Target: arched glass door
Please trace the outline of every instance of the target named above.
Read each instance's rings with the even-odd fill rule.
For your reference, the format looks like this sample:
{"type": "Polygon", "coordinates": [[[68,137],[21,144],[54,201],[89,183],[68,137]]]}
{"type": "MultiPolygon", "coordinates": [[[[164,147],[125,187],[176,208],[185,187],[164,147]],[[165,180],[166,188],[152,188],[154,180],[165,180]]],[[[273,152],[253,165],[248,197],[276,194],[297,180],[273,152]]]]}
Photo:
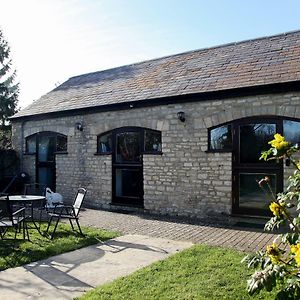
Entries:
{"type": "Polygon", "coordinates": [[[113,172],[113,194],[112,203],[117,204],[126,205],[143,206],[143,164],[142,155],[143,137],[142,130],[137,128],[122,128],[124,129],[119,129],[114,132],[114,150],[112,154],[113,172]]]}
{"type": "Polygon", "coordinates": [[[268,161],[260,160],[261,152],[270,148],[269,141],[273,139],[275,133],[282,132],[282,122],[277,119],[255,119],[251,120],[246,120],[238,121],[233,124],[233,213],[260,215],[264,215],[269,213],[268,206],[270,201],[259,187],[258,182],[267,175],[270,180],[270,187],[275,194],[282,190],[283,180],[283,168],[282,164],[275,161],[268,161]]]}
{"type": "Polygon", "coordinates": [[[67,152],[67,136],[58,133],[52,132],[40,132],[26,138],[26,154],[35,154],[36,158],[36,182],[43,186],[51,188],[51,190],[55,191],[56,181],[56,172],[55,155],[58,153],[67,152]]]}

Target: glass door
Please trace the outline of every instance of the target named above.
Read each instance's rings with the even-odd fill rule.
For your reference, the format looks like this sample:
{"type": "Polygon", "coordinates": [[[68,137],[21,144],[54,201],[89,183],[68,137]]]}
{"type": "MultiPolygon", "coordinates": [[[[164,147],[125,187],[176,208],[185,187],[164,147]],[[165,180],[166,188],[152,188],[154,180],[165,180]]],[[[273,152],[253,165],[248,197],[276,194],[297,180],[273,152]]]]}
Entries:
{"type": "Polygon", "coordinates": [[[43,186],[51,188],[51,190],[55,191],[55,162],[56,140],[56,136],[51,134],[46,133],[42,133],[37,135],[37,140],[36,163],[36,174],[37,182],[43,186]]]}
{"type": "Polygon", "coordinates": [[[143,174],[142,149],[142,135],[140,129],[128,129],[117,130],[114,137],[113,166],[113,198],[112,203],[117,204],[126,205],[143,206],[143,174]]]}
{"type": "Polygon", "coordinates": [[[275,161],[268,161],[260,160],[261,152],[270,148],[269,141],[273,139],[275,133],[282,132],[282,125],[275,119],[265,120],[254,119],[256,120],[236,122],[234,125],[233,136],[234,145],[233,158],[233,212],[242,214],[265,215],[269,214],[268,208],[270,201],[261,189],[258,184],[261,179],[267,176],[272,190],[275,194],[282,190],[283,180],[283,169],[282,164],[275,161]]]}

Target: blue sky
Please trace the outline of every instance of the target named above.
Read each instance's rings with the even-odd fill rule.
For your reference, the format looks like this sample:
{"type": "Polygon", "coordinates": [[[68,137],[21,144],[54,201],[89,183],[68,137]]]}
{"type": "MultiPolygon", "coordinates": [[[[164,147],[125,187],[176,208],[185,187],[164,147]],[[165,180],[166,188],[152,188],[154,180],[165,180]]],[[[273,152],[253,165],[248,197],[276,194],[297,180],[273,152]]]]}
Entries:
{"type": "Polygon", "coordinates": [[[21,88],[20,98],[20,105],[24,107],[33,101],[54,88],[56,84],[61,83],[73,76],[177,53],[238,41],[300,29],[300,1],[292,0],[281,1],[277,0],[255,0],[249,1],[225,0],[172,0],[139,0],[8,0],[0,0],[0,26],[11,47],[11,55],[16,69],[21,88]]]}

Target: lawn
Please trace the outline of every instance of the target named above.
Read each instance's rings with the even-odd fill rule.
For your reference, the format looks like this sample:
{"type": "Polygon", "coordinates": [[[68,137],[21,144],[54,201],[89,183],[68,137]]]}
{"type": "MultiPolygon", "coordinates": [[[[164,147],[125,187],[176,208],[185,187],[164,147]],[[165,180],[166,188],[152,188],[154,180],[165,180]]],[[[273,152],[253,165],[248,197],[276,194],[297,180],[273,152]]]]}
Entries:
{"type": "Polygon", "coordinates": [[[82,300],[115,299],[186,299],[239,299],[274,299],[274,294],[262,293],[251,298],[247,293],[246,288],[246,280],[251,273],[241,261],[245,254],[237,251],[215,247],[211,247],[200,245],[196,245],[189,249],[174,255],[167,259],[153,264],[136,272],[129,276],[124,277],[90,291],[78,299],[82,300]]]}
{"type": "MultiPolygon", "coordinates": [[[[71,230],[70,224],[60,224],[58,227],[55,236],[53,240],[51,240],[46,236],[41,236],[36,229],[29,229],[30,241],[16,240],[15,246],[11,240],[0,240],[0,271],[9,268],[23,265],[35,261],[39,260],[87,246],[118,236],[118,233],[89,227],[83,227],[82,229],[86,237],[84,237],[71,230]]],[[[46,228],[47,224],[42,224],[41,231],[44,232],[46,228]]],[[[10,233],[8,233],[6,237],[10,237],[10,233]]],[[[23,235],[18,234],[20,238],[23,235]]],[[[49,229],[52,231],[53,227],[49,229]]]]}

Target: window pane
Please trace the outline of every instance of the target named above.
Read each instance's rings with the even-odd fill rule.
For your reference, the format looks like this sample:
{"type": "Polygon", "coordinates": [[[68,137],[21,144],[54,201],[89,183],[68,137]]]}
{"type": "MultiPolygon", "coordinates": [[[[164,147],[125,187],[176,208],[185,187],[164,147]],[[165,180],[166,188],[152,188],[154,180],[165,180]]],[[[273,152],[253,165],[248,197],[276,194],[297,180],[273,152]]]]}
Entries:
{"type": "Polygon", "coordinates": [[[221,150],[225,149],[230,150],[232,149],[232,140],[231,125],[229,124],[230,125],[226,125],[212,129],[210,132],[210,149],[213,150],[221,150]]]}
{"type": "Polygon", "coordinates": [[[273,139],[274,135],[276,132],[276,124],[260,123],[252,124],[241,125],[239,129],[240,139],[240,163],[264,163],[264,160],[259,160],[262,151],[268,150],[271,146],[267,143],[273,139]]]}
{"type": "Polygon", "coordinates": [[[116,196],[121,197],[131,197],[136,198],[140,197],[141,193],[140,188],[141,175],[139,169],[117,169],[116,172],[116,196]]]}
{"type": "Polygon", "coordinates": [[[144,150],[147,152],[161,152],[162,150],[161,136],[161,132],[157,131],[149,130],[145,130],[145,141],[144,150]]]}
{"type": "Polygon", "coordinates": [[[53,169],[52,169],[48,167],[40,167],[38,168],[38,172],[39,184],[41,185],[45,185],[43,186],[48,187],[52,189],[55,187],[53,186],[54,180],[54,173],[53,169]]]}
{"type": "Polygon", "coordinates": [[[116,143],[117,141],[116,150],[116,162],[120,163],[125,162],[139,162],[141,161],[140,148],[140,133],[138,132],[125,132],[116,135],[116,143]]]}
{"type": "Polygon", "coordinates": [[[67,151],[67,138],[66,136],[62,136],[58,135],[57,137],[56,146],[56,151],[58,152],[62,152],[67,151]]]}
{"type": "Polygon", "coordinates": [[[26,138],[26,153],[31,154],[35,154],[36,152],[36,135],[26,138]]]}
{"type": "Polygon", "coordinates": [[[44,135],[46,136],[39,136],[38,151],[38,158],[39,162],[53,162],[55,157],[54,152],[55,154],[56,148],[55,142],[55,138],[54,136],[50,136],[44,135]]]}
{"type": "Polygon", "coordinates": [[[287,141],[293,144],[299,143],[300,141],[300,122],[287,120],[284,120],[283,123],[283,127],[284,135],[287,141]]]}
{"type": "Polygon", "coordinates": [[[264,173],[240,173],[239,176],[240,187],[239,192],[240,190],[239,201],[239,206],[243,208],[247,208],[266,209],[267,211],[270,201],[259,186],[258,182],[263,178],[267,176],[270,180],[269,184],[274,194],[277,192],[276,181],[276,174],[264,173]]]}
{"type": "Polygon", "coordinates": [[[98,138],[98,153],[110,153],[112,150],[112,137],[111,133],[108,133],[99,137],[98,138]]]}

